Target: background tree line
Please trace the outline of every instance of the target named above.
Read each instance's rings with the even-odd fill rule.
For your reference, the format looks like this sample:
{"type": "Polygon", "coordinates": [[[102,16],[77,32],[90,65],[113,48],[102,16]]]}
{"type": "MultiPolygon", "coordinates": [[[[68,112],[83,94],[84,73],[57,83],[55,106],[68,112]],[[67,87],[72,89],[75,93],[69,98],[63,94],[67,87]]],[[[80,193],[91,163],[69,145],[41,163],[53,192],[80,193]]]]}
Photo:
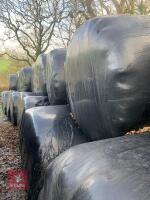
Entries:
{"type": "Polygon", "coordinates": [[[1,25],[4,29],[4,35],[0,38],[1,42],[1,56],[7,55],[10,58],[20,63],[31,65],[37,58],[39,54],[46,52],[50,48],[57,47],[67,47],[71,39],[73,34],[78,27],[85,21],[93,17],[104,15],[124,14],[126,13],[136,15],[136,14],[149,15],[150,13],[150,0],[0,0],[0,21],[1,25]],[[11,42],[11,46],[7,45],[11,42]]]}

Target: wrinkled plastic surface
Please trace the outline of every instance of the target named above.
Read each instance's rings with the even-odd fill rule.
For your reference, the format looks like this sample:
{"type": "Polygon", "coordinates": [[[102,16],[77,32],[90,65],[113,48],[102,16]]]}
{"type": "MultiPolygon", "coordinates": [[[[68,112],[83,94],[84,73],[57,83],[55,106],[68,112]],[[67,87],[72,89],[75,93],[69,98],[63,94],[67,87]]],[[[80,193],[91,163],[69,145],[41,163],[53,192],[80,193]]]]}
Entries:
{"type": "Polygon", "coordinates": [[[1,95],[2,107],[3,114],[7,115],[7,106],[8,102],[7,104],[8,100],[8,99],[10,91],[3,91],[1,95]]]}
{"type": "Polygon", "coordinates": [[[20,120],[22,119],[22,115],[25,107],[24,102],[24,98],[28,96],[38,96],[39,94],[38,93],[30,92],[19,92],[19,98],[17,108],[18,111],[17,124],[20,125],[20,120]]]}
{"type": "Polygon", "coordinates": [[[22,130],[21,134],[23,138],[22,145],[22,153],[24,160],[25,165],[29,171],[30,178],[30,182],[29,199],[36,199],[39,191],[43,183],[43,174],[46,168],[50,162],[64,151],[72,146],[86,142],[87,140],[76,126],[70,116],[70,111],[68,106],[45,106],[33,108],[26,110],[22,123],[22,130]]]}
{"type": "Polygon", "coordinates": [[[88,21],[77,30],[68,49],[65,67],[65,73],[69,97],[72,110],[77,121],[84,133],[86,134],[94,140],[105,138],[120,136],[132,129],[137,128],[146,122],[145,112],[147,104],[150,100],[150,89],[149,91],[150,80],[150,16],[109,16],[107,17],[95,18],[88,21]]]}
{"type": "Polygon", "coordinates": [[[15,91],[9,91],[7,101],[7,110],[6,115],[9,121],[11,121],[10,108],[10,100],[12,95],[13,94],[11,93],[15,91]]]}
{"type": "Polygon", "coordinates": [[[45,106],[49,105],[48,97],[46,96],[33,96],[32,94],[28,95],[30,94],[23,94],[25,95],[20,95],[19,99],[18,110],[18,126],[22,125],[21,124],[22,118],[25,110],[32,108],[32,107],[45,106]]]}
{"type": "Polygon", "coordinates": [[[19,122],[18,118],[19,119],[20,119],[20,115],[22,103],[22,99],[26,96],[36,96],[36,94],[31,92],[22,92],[14,91],[10,91],[8,95],[7,106],[7,113],[9,120],[14,124],[12,125],[17,125],[17,124],[19,125],[18,121],[19,122]]]}
{"type": "Polygon", "coordinates": [[[18,78],[17,87],[17,91],[22,92],[31,92],[31,84],[32,72],[32,68],[30,67],[26,67],[22,69],[18,72],[18,78]]]}
{"type": "Polygon", "coordinates": [[[33,69],[32,76],[32,83],[31,81],[32,87],[32,91],[36,93],[39,93],[41,95],[45,95],[47,94],[46,87],[46,55],[44,54],[40,54],[35,63],[33,64],[32,69],[33,69]]]}
{"type": "Polygon", "coordinates": [[[10,74],[9,77],[9,90],[17,90],[17,86],[18,76],[17,74],[10,74]]]}
{"type": "Polygon", "coordinates": [[[46,84],[49,101],[51,105],[62,105],[67,104],[66,86],[64,74],[64,64],[66,56],[66,49],[60,48],[61,49],[56,49],[52,51],[46,55],[46,84]]]}
{"type": "Polygon", "coordinates": [[[47,169],[44,182],[44,186],[39,196],[38,200],[110,200],[146,200],[150,199],[150,194],[149,190],[150,182],[150,155],[149,157],[150,149],[150,133],[145,135],[133,136],[126,136],[110,139],[93,142],[79,145],[68,150],[61,155],[52,162],[47,169]]]}
{"type": "Polygon", "coordinates": [[[9,102],[10,116],[10,120],[15,127],[17,124],[18,110],[19,97],[20,95],[18,91],[12,91],[10,94],[9,98],[9,102]]]}

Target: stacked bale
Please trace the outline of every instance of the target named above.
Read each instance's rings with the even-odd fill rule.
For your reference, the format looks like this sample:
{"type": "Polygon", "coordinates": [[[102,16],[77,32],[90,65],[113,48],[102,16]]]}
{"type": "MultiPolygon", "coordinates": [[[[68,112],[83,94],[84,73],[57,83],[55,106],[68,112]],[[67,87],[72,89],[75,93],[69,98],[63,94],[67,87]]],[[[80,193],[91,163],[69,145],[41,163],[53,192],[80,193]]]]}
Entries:
{"type": "Polygon", "coordinates": [[[18,88],[20,92],[19,96],[18,105],[17,107],[18,111],[17,123],[19,127],[21,127],[20,126],[24,112],[27,108],[26,103],[24,100],[25,97],[30,96],[31,96],[31,100],[30,101],[30,97],[28,98],[28,102],[30,102],[31,101],[30,108],[35,106],[38,102],[38,100],[37,96],[41,96],[39,97],[45,99],[46,95],[47,95],[46,86],[46,71],[45,73],[46,67],[46,58],[45,54],[40,54],[35,63],[33,64],[32,68],[28,67],[22,69],[19,73],[20,77],[20,81],[18,85],[18,88]],[[34,99],[34,103],[32,103],[33,97],[32,99],[33,95],[35,97],[34,99]],[[37,99],[37,103],[36,101],[37,99]],[[41,97],[42,96],[44,97],[41,97]]]}
{"type": "MultiPolygon", "coordinates": [[[[46,58],[45,54],[40,54],[35,63],[33,64],[32,68],[28,67],[22,69],[19,73],[20,79],[19,77],[18,90],[20,91],[18,105],[18,112],[17,123],[20,128],[20,125],[24,111],[25,111],[26,107],[24,100],[25,97],[28,96],[35,96],[35,100],[37,96],[41,96],[42,95],[44,99],[47,93],[46,90],[46,74],[45,70],[46,64],[46,58]]],[[[34,107],[36,103],[38,103],[38,99],[37,98],[37,102],[31,105],[34,107]]],[[[30,98],[28,100],[30,103],[30,98]]],[[[32,97],[31,98],[31,103],[32,101],[32,97]]]]}
{"type": "Polygon", "coordinates": [[[46,55],[44,54],[40,54],[42,55],[39,55],[36,61],[33,65],[32,68],[33,68],[32,81],[32,92],[36,93],[40,95],[45,95],[47,94],[46,87],[46,55]]]}
{"type": "Polygon", "coordinates": [[[10,108],[10,100],[12,92],[13,91],[9,91],[7,99],[7,110],[6,115],[9,121],[11,121],[10,108]]]}
{"type": "Polygon", "coordinates": [[[70,115],[70,110],[68,106],[64,105],[56,106],[45,106],[34,108],[28,109],[25,113],[23,119],[21,130],[22,140],[22,154],[24,158],[24,163],[29,172],[30,177],[29,181],[30,181],[29,199],[37,199],[38,194],[43,184],[43,176],[48,165],[51,161],[67,149],[75,145],[83,143],[88,141],[86,137],[83,135],[79,129],[74,123],[70,115]]]}
{"type": "Polygon", "coordinates": [[[18,73],[17,86],[17,91],[13,92],[10,93],[9,103],[10,111],[10,121],[14,124],[12,125],[17,125],[18,114],[20,98],[20,92],[30,92],[31,90],[31,82],[32,72],[32,68],[30,67],[26,67],[22,68],[18,73]]]}
{"type": "Polygon", "coordinates": [[[17,89],[17,86],[18,78],[17,74],[10,74],[9,77],[8,84],[9,84],[8,88],[9,86],[9,91],[6,91],[2,92],[2,108],[3,112],[8,118],[10,121],[10,107],[9,102],[11,93],[17,89]]]}
{"type": "Polygon", "coordinates": [[[149,86],[150,84],[150,72],[149,68],[150,64],[150,16],[110,16],[108,17],[95,18],[86,22],[83,26],[81,26],[75,34],[68,48],[65,68],[66,74],[66,79],[71,108],[77,121],[84,133],[88,135],[93,140],[95,140],[124,135],[128,131],[142,126],[147,120],[145,113],[147,105],[150,100],[149,86]]]}
{"type": "Polygon", "coordinates": [[[19,92],[15,91],[11,91],[13,92],[10,92],[9,99],[9,104],[10,118],[11,123],[15,126],[17,125],[18,108],[19,98],[19,92]]]}
{"type": "Polygon", "coordinates": [[[52,51],[46,55],[46,84],[49,101],[51,105],[62,105],[67,104],[66,86],[64,74],[64,64],[66,56],[66,49],[60,48],[61,49],[56,49],[52,51]]]}
{"type": "Polygon", "coordinates": [[[18,73],[18,80],[17,87],[17,91],[22,92],[31,92],[31,84],[32,72],[32,68],[30,67],[24,67],[26,68],[22,68],[18,73]]]}
{"type": "Polygon", "coordinates": [[[17,107],[18,111],[17,116],[17,123],[19,127],[20,127],[22,119],[23,116],[26,109],[27,109],[41,105],[42,106],[47,105],[49,104],[47,96],[39,96],[34,93],[30,92],[20,92],[19,94],[19,98],[17,107]],[[39,105],[39,100],[42,103],[40,104],[39,105]]]}
{"type": "MultiPolygon", "coordinates": [[[[49,100],[50,105],[60,105],[67,104],[66,89],[65,79],[64,74],[64,64],[66,52],[66,50],[62,48],[60,49],[56,49],[52,51],[47,54],[43,54],[39,56],[36,62],[33,66],[32,81],[32,89],[33,93],[21,93],[19,98],[18,109],[18,125],[20,125],[20,122],[22,118],[22,116],[26,108],[25,102],[24,101],[24,97],[26,96],[39,96],[43,95],[44,99],[47,93],[48,94],[49,100]]],[[[24,82],[23,78],[20,78],[20,85],[24,82]]],[[[21,74],[21,75],[26,73],[23,71],[19,73],[21,74]]],[[[29,103],[30,102],[30,98],[28,98],[29,103]]],[[[31,97],[31,102],[33,98],[31,97]]]]}
{"type": "MultiPolygon", "coordinates": [[[[26,107],[24,99],[25,95],[26,96],[41,96],[42,94],[44,99],[47,93],[48,94],[49,102],[50,105],[60,105],[67,104],[66,89],[65,79],[64,74],[64,64],[66,52],[66,50],[62,48],[58,49],[56,49],[46,54],[43,54],[39,56],[36,62],[33,66],[32,81],[32,88],[33,94],[34,95],[30,94],[29,95],[25,93],[20,95],[18,106],[18,125],[20,125],[21,119],[26,107]]],[[[30,98],[28,98],[28,101],[30,101],[30,98]]],[[[32,97],[31,97],[31,101],[32,101],[32,97]]],[[[48,102],[45,103],[48,104],[48,102]]]]}
{"type": "Polygon", "coordinates": [[[17,90],[17,84],[18,78],[17,74],[10,74],[9,77],[9,90],[17,90]]]}
{"type": "Polygon", "coordinates": [[[149,187],[150,179],[149,172],[150,174],[150,159],[149,155],[150,149],[150,133],[145,135],[131,136],[126,136],[93,142],[79,145],[68,150],[62,154],[52,162],[47,169],[45,176],[44,182],[44,186],[39,196],[38,200],[55,200],[53,199],[62,200],[113,200],[135,200],[150,199],[149,187]]]}
{"type": "Polygon", "coordinates": [[[8,101],[7,103],[10,91],[6,91],[2,92],[2,96],[1,94],[2,100],[1,98],[2,102],[2,110],[4,115],[7,115],[7,107],[8,101]]]}

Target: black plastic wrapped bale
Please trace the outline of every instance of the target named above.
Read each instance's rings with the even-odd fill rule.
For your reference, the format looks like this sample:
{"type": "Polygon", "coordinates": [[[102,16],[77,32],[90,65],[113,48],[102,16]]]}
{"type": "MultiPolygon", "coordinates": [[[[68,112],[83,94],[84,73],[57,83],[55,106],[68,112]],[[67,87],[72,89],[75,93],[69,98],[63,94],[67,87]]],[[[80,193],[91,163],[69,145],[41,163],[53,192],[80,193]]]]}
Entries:
{"type": "Polygon", "coordinates": [[[22,118],[24,114],[25,110],[35,107],[44,106],[48,106],[49,104],[48,97],[46,96],[26,96],[28,95],[20,97],[18,107],[18,124],[21,129],[20,125],[21,127],[22,118]]]}
{"type": "Polygon", "coordinates": [[[150,80],[150,16],[109,16],[107,17],[95,18],[88,21],[77,30],[69,47],[67,53],[65,68],[65,73],[69,98],[74,116],[84,133],[88,134],[93,140],[118,136],[123,135],[128,131],[143,124],[146,120],[145,113],[146,104],[150,101],[150,89],[149,91],[150,80]]]}
{"type": "Polygon", "coordinates": [[[2,110],[4,115],[7,115],[7,104],[9,96],[10,91],[3,91],[1,95],[2,100],[1,98],[2,104],[2,110]]]}
{"type": "Polygon", "coordinates": [[[7,110],[6,108],[7,112],[6,110],[6,115],[9,121],[11,121],[10,108],[10,101],[12,94],[12,92],[15,92],[13,91],[9,91],[7,99],[7,110]]]}
{"type": "Polygon", "coordinates": [[[8,111],[10,114],[10,120],[13,124],[14,125],[19,125],[20,114],[21,115],[22,113],[21,112],[22,106],[21,108],[22,99],[27,96],[35,96],[37,95],[31,92],[23,92],[11,91],[9,97],[9,111],[8,111]]]}
{"type": "Polygon", "coordinates": [[[48,165],[53,159],[72,146],[86,142],[87,142],[87,138],[81,133],[79,129],[73,121],[70,115],[70,111],[68,106],[59,105],[61,106],[46,106],[33,108],[26,110],[23,118],[22,125],[22,130],[21,134],[23,138],[22,145],[22,154],[24,159],[24,163],[29,172],[30,187],[29,194],[29,199],[37,199],[37,195],[41,188],[43,183],[43,176],[44,172],[48,165]]]}
{"type": "Polygon", "coordinates": [[[17,90],[17,86],[18,76],[17,74],[10,74],[9,77],[9,90],[17,90]]]}
{"type": "Polygon", "coordinates": [[[53,161],[46,170],[44,181],[44,186],[38,200],[111,200],[150,200],[150,194],[149,190],[150,184],[150,134],[144,134],[146,135],[128,136],[119,137],[79,145],[68,150],[53,161]]]}
{"type": "Polygon", "coordinates": [[[12,91],[9,98],[9,102],[10,116],[10,120],[13,125],[16,126],[17,124],[18,109],[19,97],[20,96],[19,92],[15,91],[12,91]]]}
{"type": "Polygon", "coordinates": [[[32,91],[36,93],[39,93],[39,95],[45,95],[47,94],[46,87],[46,55],[44,54],[40,54],[42,55],[39,55],[36,61],[33,65],[32,67],[33,71],[32,75],[32,79],[31,83],[32,87],[32,91]]]}
{"type": "Polygon", "coordinates": [[[26,67],[22,69],[18,72],[18,79],[17,86],[17,90],[21,92],[31,92],[31,84],[32,72],[32,68],[30,67],[26,67]]]}
{"type": "Polygon", "coordinates": [[[51,105],[63,105],[67,104],[66,86],[64,72],[64,64],[66,56],[66,49],[60,48],[61,49],[56,49],[52,51],[46,55],[46,84],[49,101],[51,105]]]}
{"type": "Polygon", "coordinates": [[[38,96],[38,94],[36,94],[33,92],[20,92],[19,94],[19,98],[17,108],[18,111],[17,124],[20,125],[20,120],[22,119],[22,115],[24,108],[24,97],[31,96],[38,96]]]}

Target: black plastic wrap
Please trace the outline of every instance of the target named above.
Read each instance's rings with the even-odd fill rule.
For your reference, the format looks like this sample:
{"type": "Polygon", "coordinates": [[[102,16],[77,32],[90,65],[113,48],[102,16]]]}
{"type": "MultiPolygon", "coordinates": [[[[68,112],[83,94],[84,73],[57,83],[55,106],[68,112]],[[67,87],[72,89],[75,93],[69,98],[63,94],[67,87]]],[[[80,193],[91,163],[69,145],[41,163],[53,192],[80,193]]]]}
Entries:
{"type": "Polygon", "coordinates": [[[9,113],[10,118],[9,116],[11,123],[12,121],[13,125],[19,125],[19,121],[22,110],[21,111],[22,107],[22,99],[27,96],[36,96],[36,94],[32,92],[22,92],[14,91],[10,91],[8,99],[8,109],[10,109],[6,112],[9,113]]]}
{"type": "Polygon", "coordinates": [[[9,99],[9,103],[10,115],[10,119],[11,123],[15,126],[17,125],[18,109],[19,97],[20,96],[19,92],[15,91],[12,91],[10,94],[9,99]]]}
{"type": "Polygon", "coordinates": [[[48,97],[46,96],[34,96],[31,94],[25,94],[23,95],[24,94],[20,95],[19,99],[18,110],[18,119],[17,117],[18,126],[22,125],[21,124],[22,118],[25,111],[26,110],[30,108],[41,106],[45,106],[49,105],[48,97]]]}
{"type": "Polygon", "coordinates": [[[40,54],[35,63],[33,64],[32,69],[33,69],[32,76],[32,82],[31,80],[32,90],[33,92],[38,93],[41,95],[45,95],[47,94],[46,87],[46,55],[44,54],[40,54]]]}
{"type": "Polygon", "coordinates": [[[29,199],[35,199],[37,200],[37,196],[40,189],[43,183],[43,175],[46,168],[50,162],[64,151],[72,146],[86,142],[88,141],[82,134],[78,128],[74,123],[70,115],[70,111],[68,106],[42,106],[44,107],[39,107],[28,109],[25,113],[23,117],[21,132],[22,138],[22,153],[24,160],[25,166],[29,171],[30,182],[29,199]]]}
{"type": "Polygon", "coordinates": [[[19,92],[19,98],[17,108],[18,111],[17,124],[20,125],[20,120],[22,119],[22,115],[24,110],[25,105],[24,107],[24,97],[31,96],[38,96],[38,94],[36,94],[33,92],[19,92]]]}
{"type": "Polygon", "coordinates": [[[65,67],[65,73],[69,98],[72,110],[77,121],[84,133],[86,134],[94,140],[124,135],[128,131],[132,129],[137,128],[146,122],[145,112],[147,104],[150,100],[150,89],[149,91],[150,80],[150,16],[110,16],[106,17],[96,18],[88,21],[77,30],[69,47],[68,48],[65,67]]]}
{"type": "Polygon", "coordinates": [[[31,84],[32,72],[32,68],[30,67],[26,67],[22,69],[18,72],[18,79],[17,86],[17,90],[21,92],[31,92],[31,84]]]}
{"type": "Polygon", "coordinates": [[[4,115],[7,115],[7,107],[9,95],[10,91],[3,91],[1,95],[2,106],[2,110],[4,115]]]}
{"type": "Polygon", "coordinates": [[[6,115],[9,121],[11,121],[10,107],[10,100],[12,95],[13,94],[11,93],[15,91],[9,91],[7,99],[7,108],[6,115]]]}
{"type": "Polygon", "coordinates": [[[51,105],[62,105],[67,104],[66,86],[64,74],[64,64],[66,56],[66,49],[60,48],[61,49],[56,49],[52,51],[46,55],[46,84],[49,101],[51,105]]]}
{"type": "Polygon", "coordinates": [[[38,200],[108,200],[146,200],[150,199],[150,194],[149,190],[150,182],[150,155],[149,157],[150,149],[150,134],[144,134],[146,135],[130,136],[126,136],[82,144],[69,149],[53,161],[49,166],[46,171],[44,183],[44,186],[39,196],[38,200]]]}
{"type": "Polygon", "coordinates": [[[10,74],[9,77],[9,90],[17,90],[17,86],[18,76],[17,74],[10,74]]]}

